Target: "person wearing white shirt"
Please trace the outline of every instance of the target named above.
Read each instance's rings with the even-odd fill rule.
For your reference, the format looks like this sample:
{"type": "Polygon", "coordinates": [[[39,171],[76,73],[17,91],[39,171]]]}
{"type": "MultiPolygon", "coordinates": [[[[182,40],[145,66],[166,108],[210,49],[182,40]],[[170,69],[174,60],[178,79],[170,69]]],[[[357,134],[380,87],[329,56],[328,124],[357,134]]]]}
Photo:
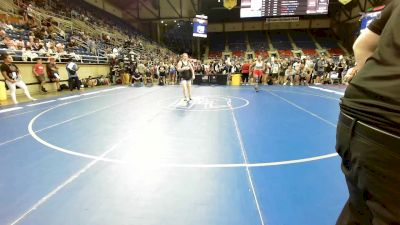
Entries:
{"type": "Polygon", "coordinates": [[[284,81],[283,85],[286,85],[287,83],[288,77],[290,80],[290,85],[293,86],[293,81],[295,76],[295,72],[293,68],[289,66],[287,70],[286,68],[284,81]]]}
{"type": "Polygon", "coordinates": [[[272,60],[271,66],[272,76],[273,82],[276,83],[277,81],[281,66],[279,62],[276,60],[272,60]]]}
{"type": "Polygon", "coordinates": [[[78,65],[76,64],[72,58],[71,58],[67,61],[69,61],[66,66],[66,69],[68,74],[69,80],[68,80],[70,91],[73,91],[76,87],[78,91],[79,89],[80,91],[80,86],[81,86],[79,78],[77,72],[79,69],[78,65]]]}

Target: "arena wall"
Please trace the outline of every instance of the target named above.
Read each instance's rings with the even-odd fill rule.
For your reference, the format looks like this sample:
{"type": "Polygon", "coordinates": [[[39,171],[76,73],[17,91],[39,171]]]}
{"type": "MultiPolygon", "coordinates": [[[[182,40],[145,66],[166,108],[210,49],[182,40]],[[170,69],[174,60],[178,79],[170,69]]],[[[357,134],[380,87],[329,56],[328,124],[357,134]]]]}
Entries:
{"type": "MultiPolygon", "coordinates": [[[[30,93],[36,93],[40,92],[39,87],[38,81],[34,76],[32,70],[34,63],[16,63],[16,64],[20,70],[23,80],[28,86],[30,93]]],[[[90,76],[95,77],[102,75],[107,75],[109,72],[109,65],[79,64],[78,63],[79,68],[78,75],[80,79],[86,78],[90,76]]],[[[63,63],[58,63],[59,71],[61,77],[62,83],[67,84],[68,76],[65,68],[67,64],[63,63]]],[[[46,89],[51,92],[52,91],[56,91],[55,83],[50,83],[46,75],[45,75],[47,83],[46,84],[46,89]]],[[[21,89],[17,89],[17,94],[21,94],[23,93],[21,89]]],[[[1,75],[1,81],[3,78],[1,75]]]]}

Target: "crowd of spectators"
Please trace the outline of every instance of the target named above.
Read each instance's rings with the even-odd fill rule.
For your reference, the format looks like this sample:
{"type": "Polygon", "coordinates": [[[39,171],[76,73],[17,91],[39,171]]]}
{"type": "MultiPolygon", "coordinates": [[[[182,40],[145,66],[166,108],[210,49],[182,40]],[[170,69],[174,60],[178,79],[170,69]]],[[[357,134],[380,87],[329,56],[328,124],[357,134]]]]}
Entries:
{"type": "MultiPolygon", "coordinates": [[[[345,74],[357,72],[350,69],[354,67],[354,57],[348,57],[339,56],[331,57],[324,56],[318,57],[313,57],[304,55],[299,57],[281,58],[269,57],[265,58],[259,57],[263,65],[263,72],[259,83],[272,85],[276,84],[285,85],[295,85],[326,84],[330,83],[345,84],[348,80],[345,74]]],[[[205,64],[198,63],[194,65],[197,73],[206,74],[232,74],[237,73],[242,74],[242,80],[243,84],[248,84],[249,80],[251,81],[253,68],[255,64],[255,60],[245,60],[234,56],[232,59],[228,58],[227,60],[215,60],[205,64]]]]}
{"type": "MultiPolygon", "coordinates": [[[[302,57],[281,58],[269,57],[264,59],[260,57],[263,67],[263,72],[259,83],[267,85],[283,85],[338,84],[347,84],[349,77],[352,77],[357,71],[353,70],[354,64],[354,58],[341,56],[329,57],[325,56],[313,58],[309,56],[300,56],[302,57]]],[[[155,58],[155,60],[142,60],[138,57],[135,61],[128,63],[122,61],[116,61],[110,66],[111,81],[124,84],[133,83],[142,83],[146,84],[150,80],[162,85],[175,84],[179,83],[179,76],[176,71],[176,66],[178,61],[178,57],[172,58],[155,58]]],[[[252,60],[246,60],[235,57],[231,58],[210,61],[206,63],[198,60],[191,60],[197,75],[214,75],[227,74],[229,79],[231,74],[242,74],[242,85],[254,84],[255,80],[252,73],[256,62],[252,60]]]]}
{"type": "MultiPolygon", "coordinates": [[[[263,72],[259,83],[267,85],[308,85],[313,84],[317,85],[322,84],[345,84],[349,81],[349,76],[353,76],[357,71],[353,70],[354,64],[354,58],[339,56],[331,57],[323,56],[313,58],[305,55],[300,57],[282,58],[269,57],[264,59],[260,56],[259,59],[263,66],[263,72]]],[[[179,84],[179,75],[176,70],[177,64],[179,60],[178,56],[174,56],[159,53],[157,54],[151,54],[144,57],[134,56],[132,61],[114,60],[110,66],[110,78],[112,83],[127,84],[140,84],[159,83],[160,85],[179,84]]],[[[216,75],[227,74],[229,79],[231,74],[242,74],[242,85],[254,84],[255,80],[252,75],[255,64],[255,60],[245,60],[241,58],[236,57],[232,58],[209,61],[207,62],[191,59],[196,75],[216,75]]]]}
{"type": "Polygon", "coordinates": [[[133,27],[120,22],[121,27],[109,20],[105,20],[104,17],[98,16],[89,10],[81,9],[78,4],[67,4],[63,1],[56,0],[50,1],[40,1],[18,0],[16,2],[20,8],[20,13],[21,19],[19,23],[10,23],[5,17],[0,24],[0,48],[6,49],[13,51],[17,54],[16,60],[28,61],[32,61],[39,57],[46,58],[52,56],[60,61],[64,58],[68,58],[72,55],[77,60],[82,60],[82,55],[89,57],[93,56],[114,57],[118,56],[122,49],[126,48],[133,49],[137,52],[145,50],[145,45],[154,43],[150,42],[136,31],[133,27]],[[70,21],[74,18],[86,23],[91,27],[100,29],[105,32],[95,34],[92,32],[68,28],[63,30],[56,18],[64,19],[70,21]],[[118,38],[111,36],[116,31],[121,34],[118,38]],[[49,15],[43,18],[43,10],[47,10],[44,15],[49,15]]]}
{"type": "Polygon", "coordinates": [[[55,0],[51,1],[39,1],[19,0],[14,2],[20,7],[20,22],[10,22],[7,17],[2,17],[0,24],[0,48],[3,53],[10,53],[15,61],[29,61],[36,62],[32,69],[32,74],[37,80],[40,85],[39,90],[43,93],[47,92],[45,87],[46,79],[50,82],[54,82],[58,91],[70,87],[91,87],[120,82],[119,76],[128,67],[132,69],[136,61],[140,61],[150,65],[155,65],[160,62],[169,60],[175,62],[176,55],[167,49],[156,44],[138,33],[130,25],[127,30],[120,27],[127,25],[122,23],[114,23],[110,20],[106,20],[89,9],[84,9],[77,4],[66,4],[62,1],[55,0]],[[99,75],[81,79],[74,77],[67,68],[69,85],[62,85],[57,63],[71,61],[82,62],[82,55],[101,55],[115,68],[117,63],[122,69],[112,70],[110,74],[99,75]],[[105,32],[97,36],[92,33],[87,33],[81,30],[62,29],[57,18],[71,21],[74,18],[84,22],[93,27],[101,27],[105,32]],[[123,34],[124,41],[118,40],[111,36],[115,30],[123,34]],[[70,79],[74,80],[71,84],[70,79]]]}

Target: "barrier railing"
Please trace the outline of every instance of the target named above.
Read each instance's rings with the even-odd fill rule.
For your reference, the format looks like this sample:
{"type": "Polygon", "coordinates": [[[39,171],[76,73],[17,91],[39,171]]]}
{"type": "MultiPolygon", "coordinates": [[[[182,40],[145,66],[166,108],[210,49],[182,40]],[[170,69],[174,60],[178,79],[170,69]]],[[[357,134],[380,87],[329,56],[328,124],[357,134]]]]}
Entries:
{"type": "Polygon", "coordinates": [[[34,51],[30,51],[16,50],[0,48],[0,52],[6,52],[11,55],[12,55],[15,62],[33,62],[37,59],[40,58],[44,60],[45,62],[51,56],[56,58],[56,61],[61,62],[65,62],[70,59],[72,58],[76,61],[81,63],[94,64],[108,64],[109,61],[107,57],[103,56],[82,55],[73,53],[71,54],[50,54],[41,52],[34,51]]]}

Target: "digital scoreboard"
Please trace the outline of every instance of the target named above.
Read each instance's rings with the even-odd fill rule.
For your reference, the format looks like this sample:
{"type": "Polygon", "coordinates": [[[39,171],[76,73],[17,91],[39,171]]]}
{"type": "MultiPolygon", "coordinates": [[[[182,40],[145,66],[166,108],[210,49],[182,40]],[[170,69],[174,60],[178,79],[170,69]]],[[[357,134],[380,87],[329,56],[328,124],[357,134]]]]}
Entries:
{"type": "Polygon", "coordinates": [[[314,15],[327,14],[328,12],[329,0],[241,0],[241,18],[260,17],[290,16],[299,15],[314,15]]]}

